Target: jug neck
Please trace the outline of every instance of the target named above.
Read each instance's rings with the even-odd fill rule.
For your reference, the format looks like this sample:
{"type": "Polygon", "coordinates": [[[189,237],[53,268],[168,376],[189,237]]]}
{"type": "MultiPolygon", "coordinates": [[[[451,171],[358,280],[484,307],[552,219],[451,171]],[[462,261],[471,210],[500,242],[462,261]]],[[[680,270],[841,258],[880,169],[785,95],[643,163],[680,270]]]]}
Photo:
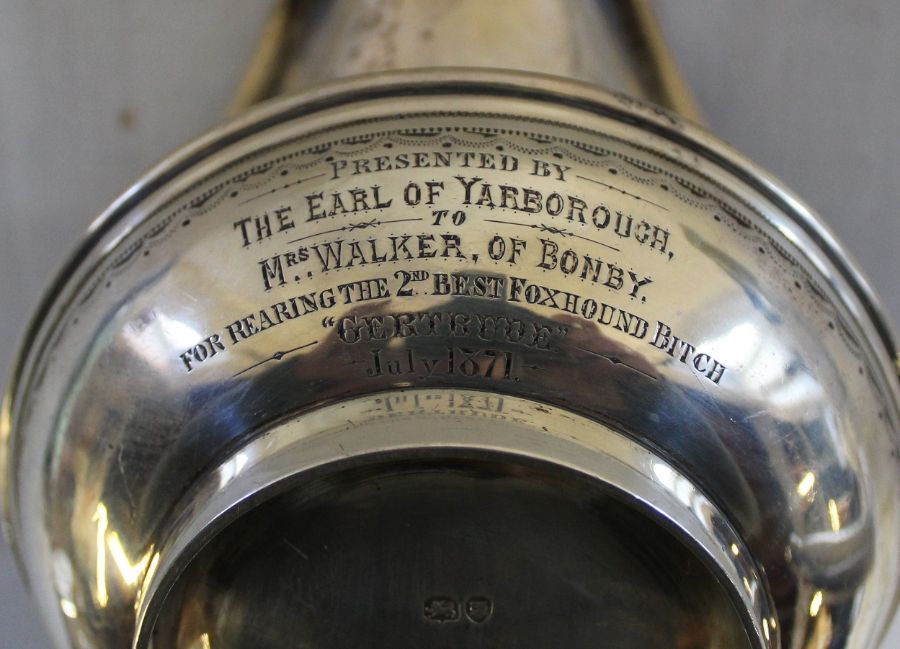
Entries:
{"type": "Polygon", "coordinates": [[[290,94],[329,80],[388,71],[418,68],[496,68],[559,76],[588,82],[667,108],[690,119],[699,120],[695,103],[662,36],[661,31],[647,0],[456,0],[452,2],[424,0],[279,0],[268,20],[255,53],[234,98],[230,113],[239,113],[257,102],[279,95],[290,94]]]}

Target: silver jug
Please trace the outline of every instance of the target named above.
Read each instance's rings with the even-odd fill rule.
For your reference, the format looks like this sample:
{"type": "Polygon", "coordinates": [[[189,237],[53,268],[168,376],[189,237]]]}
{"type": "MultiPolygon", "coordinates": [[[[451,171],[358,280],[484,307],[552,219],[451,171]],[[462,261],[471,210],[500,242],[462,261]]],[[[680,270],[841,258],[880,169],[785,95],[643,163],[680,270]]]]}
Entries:
{"type": "Polygon", "coordinates": [[[46,294],[21,346],[0,419],[7,524],[28,582],[56,647],[151,649],[262,647],[516,647],[875,648],[897,606],[900,571],[900,388],[897,350],[877,301],[815,214],[776,180],[694,124],[695,110],[644,2],[280,2],[235,99],[233,120],[162,161],[100,216],[46,294]]]}

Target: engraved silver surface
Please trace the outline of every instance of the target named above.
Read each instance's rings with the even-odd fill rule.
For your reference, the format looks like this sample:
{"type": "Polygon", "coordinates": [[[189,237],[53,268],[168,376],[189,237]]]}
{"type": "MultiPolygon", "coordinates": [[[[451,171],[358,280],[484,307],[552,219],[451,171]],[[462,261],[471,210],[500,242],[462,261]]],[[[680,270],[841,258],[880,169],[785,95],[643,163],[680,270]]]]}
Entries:
{"type": "MultiPolygon", "coordinates": [[[[36,316],[2,411],[9,523],[33,590],[58,646],[173,646],[153,642],[153,620],[221,601],[222,594],[192,591],[221,560],[215,540],[233,534],[267,506],[308,522],[306,504],[278,503],[284,493],[302,493],[315,466],[338,476],[348,461],[394,482],[407,461],[488,464],[519,499],[526,484],[560,484],[564,502],[580,475],[669,535],[655,537],[662,552],[686,552],[705,566],[686,590],[684,619],[670,646],[717,646],[715,637],[690,635],[709,583],[718,583],[722,619],[736,619],[749,647],[874,647],[895,607],[898,578],[898,383],[891,337],[864,285],[808,210],[769,177],[695,127],[657,108],[582,85],[531,75],[447,71],[391,74],[336,84],[256,110],[164,161],[102,216],[36,316]],[[391,426],[366,421],[373,407],[430,397],[460,400],[451,411],[414,410],[391,426]],[[516,404],[517,416],[479,413],[475,398],[516,404]],[[360,410],[345,428],[335,413],[341,408],[360,410]],[[185,606],[166,609],[170,585],[185,606]]],[[[415,613],[415,625],[437,618],[488,629],[510,612],[488,584],[476,592],[430,592],[423,598],[386,603],[415,613]]],[[[186,625],[175,646],[237,646],[224,627],[186,625]]],[[[248,608],[261,595],[249,587],[243,603],[248,608]]],[[[423,479],[434,490],[456,488],[423,479]]]]}

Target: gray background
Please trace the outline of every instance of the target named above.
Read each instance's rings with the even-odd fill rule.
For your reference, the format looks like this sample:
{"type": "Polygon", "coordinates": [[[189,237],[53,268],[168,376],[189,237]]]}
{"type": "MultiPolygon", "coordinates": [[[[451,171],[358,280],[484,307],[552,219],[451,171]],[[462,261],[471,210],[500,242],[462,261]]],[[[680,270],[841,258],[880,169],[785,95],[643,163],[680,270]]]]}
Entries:
{"type": "MultiPolygon", "coordinates": [[[[0,282],[0,367],[8,367],[17,340],[42,289],[92,218],[151,163],[219,121],[271,3],[230,0],[56,0],[0,0],[0,282]]],[[[894,321],[900,321],[900,220],[895,209],[900,199],[900,3],[893,0],[655,0],[663,26],[714,132],[779,176],[817,209],[877,289],[894,321]]],[[[18,580],[7,546],[0,540],[0,648],[41,649],[47,646],[33,609],[18,580]]],[[[900,647],[900,623],[898,619],[883,649],[900,647]]]]}

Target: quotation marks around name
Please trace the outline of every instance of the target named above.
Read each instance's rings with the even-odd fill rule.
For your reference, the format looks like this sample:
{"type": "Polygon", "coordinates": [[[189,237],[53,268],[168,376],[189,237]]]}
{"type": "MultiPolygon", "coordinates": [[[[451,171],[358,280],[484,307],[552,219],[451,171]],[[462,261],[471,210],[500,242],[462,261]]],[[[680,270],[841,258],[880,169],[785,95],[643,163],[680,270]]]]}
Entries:
{"type": "Polygon", "coordinates": [[[433,596],[424,601],[423,613],[426,620],[437,623],[449,623],[458,622],[464,614],[466,620],[472,623],[481,624],[489,619],[493,611],[493,603],[489,598],[482,596],[476,596],[469,598],[462,607],[456,598],[444,596],[433,596]]]}

